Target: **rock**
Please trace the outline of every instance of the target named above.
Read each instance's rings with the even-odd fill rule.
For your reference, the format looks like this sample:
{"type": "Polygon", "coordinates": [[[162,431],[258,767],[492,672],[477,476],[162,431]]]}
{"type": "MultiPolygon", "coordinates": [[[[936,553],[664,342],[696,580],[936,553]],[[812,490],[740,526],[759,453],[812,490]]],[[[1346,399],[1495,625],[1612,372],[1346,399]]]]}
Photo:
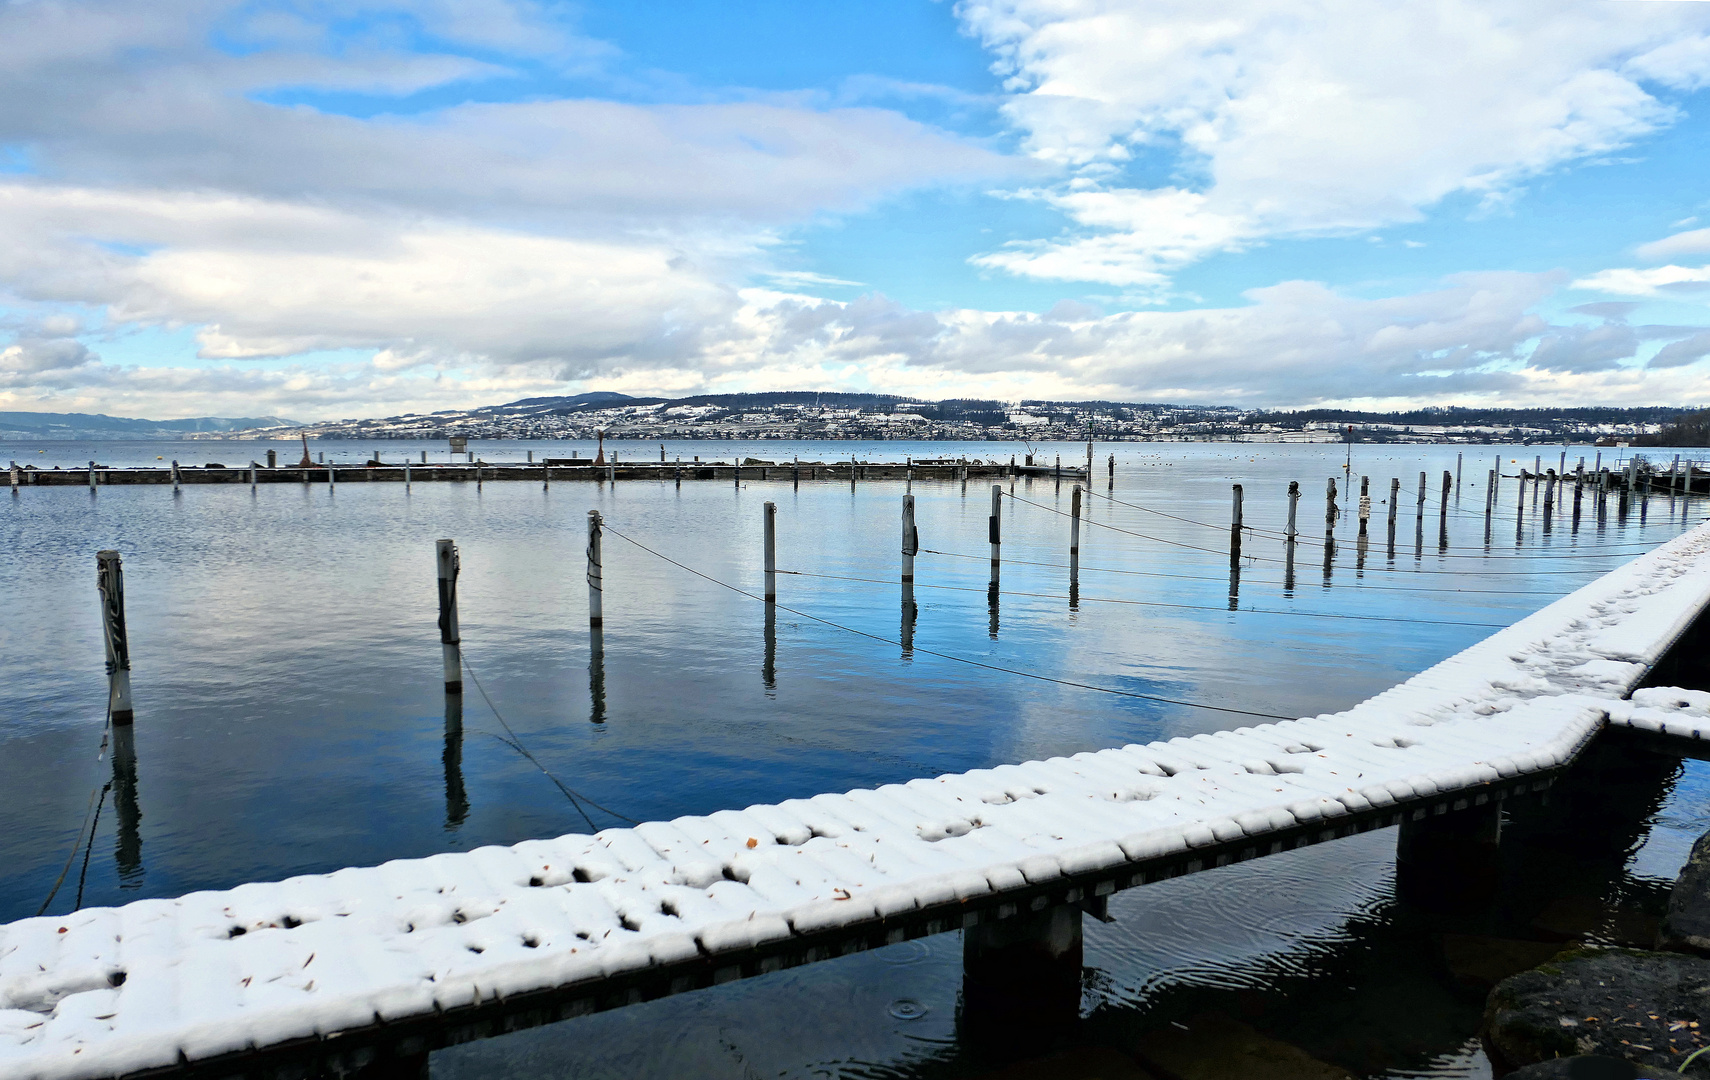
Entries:
{"type": "Polygon", "coordinates": [[[1710,833],[1706,833],[1694,844],[1686,865],[1676,882],[1658,936],[1659,948],[1710,956],[1710,833]]]}
{"type": "Polygon", "coordinates": [[[1221,1014],[1209,1013],[1191,1018],[1184,1027],[1172,1024],[1143,1036],[1134,1051],[1143,1066],[1170,1080],[1248,1080],[1261,1077],[1271,1080],[1353,1080],[1352,1073],[1313,1058],[1294,1045],[1268,1038],[1252,1028],[1221,1014]]]}
{"type": "Polygon", "coordinates": [[[1571,950],[1536,969],[1507,978],[1493,989],[1486,1005],[1482,1034],[1487,1048],[1499,1071],[1573,1055],[1599,1054],[1666,1069],[1677,1068],[1686,1053],[1710,1043],[1710,1030],[1700,1025],[1700,1017],[1710,1017],[1710,961],[1677,953],[1610,950],[1571,950]]]}
{"type": "Polygon", "coordinates": [[[1113,1049],[1103,1048],[1080,1048],[1010,1065],[996,1072],[981,1075],[977,1080],[1155,1080],[1154,1076],[1140,1067],[1132,1058],[1113,1049]]]}
{"type": "Polygon", "coordinates": [[[1667,1077],[1677,1080],[1679,1074],[1633,1063],[1622,1059],[1596,1055],[1588,1055],[1554,1059],[1534,1064],[1508,1074],[1505,1080],[1660,1080],[1667,1077]]]}
{"type": "Polygon", "coordinates": [[[1533,968],[1555,957],[1565,949],[1562,944],[1460,934],[1443,934],[1442,949],[1446,966],[1457,981],[1484,989],[1488,989],[1507,977],[1533,968]]]}

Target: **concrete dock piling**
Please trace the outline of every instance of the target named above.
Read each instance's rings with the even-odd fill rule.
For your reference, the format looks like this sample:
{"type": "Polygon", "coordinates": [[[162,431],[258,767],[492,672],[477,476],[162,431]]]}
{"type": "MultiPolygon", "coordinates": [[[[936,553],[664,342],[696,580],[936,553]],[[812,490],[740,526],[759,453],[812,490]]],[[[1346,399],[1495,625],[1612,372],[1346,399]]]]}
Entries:
{"type": "Polygon", "coordinates": [[[100,599],[106,670],[109,682],[108,716],[114,726],[130,725],[135,719],[131,692],[129,655],[125,616],[121,558],[118,550],[106,549],[97,552],[97,586],[100,599]]]}
{"type": "Polygon", "coordinates": [[[603,519],[598,511],[590,510],[588,514],[588,539],[586,551],[587,563],[586,575],[589,592],[589,609],[590,627],[603,628],[603,571],[601,545],[603,519]]]}
{"type": "Polygon", "coordinates": [[[444,688],[447,693],[462,693],[460,640],[457,605],[457,582],[460,571],[460,559],[454,540],[442,539],[436,542],[436,565],[439,607],[439,625],[442,647],[444,688]]]}
{"type": "Polygon", "coordinates": [[[775,532],[776,504],[768,500],[763,506],[764,599],[767,604],[775,604],[777,599],[776,578],[776,537],[775,532]]]}

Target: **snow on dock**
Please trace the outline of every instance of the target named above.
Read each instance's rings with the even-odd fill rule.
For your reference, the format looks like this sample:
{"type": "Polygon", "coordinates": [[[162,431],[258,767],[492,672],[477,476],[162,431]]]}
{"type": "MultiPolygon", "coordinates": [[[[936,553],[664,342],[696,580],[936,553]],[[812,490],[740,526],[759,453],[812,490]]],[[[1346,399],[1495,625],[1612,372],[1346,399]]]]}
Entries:
{"type": "Polygon", "coordinates": [[[0,1077],[25,1079],[106,1077],[203,1065],[234,1071],[291,1054],[324,1062],[335,1053],[402,1054],[1063,903],[1095,905],[1114,890],[1530,791],[1548,782],[1607,722],[1698,739],[1710,730],[1710,693],[1636,688],[1710,601],[1710,526],[1700,526],[1417,676],[1345,712],[646,824],[155,900],[0,926],[0,1077]]]}

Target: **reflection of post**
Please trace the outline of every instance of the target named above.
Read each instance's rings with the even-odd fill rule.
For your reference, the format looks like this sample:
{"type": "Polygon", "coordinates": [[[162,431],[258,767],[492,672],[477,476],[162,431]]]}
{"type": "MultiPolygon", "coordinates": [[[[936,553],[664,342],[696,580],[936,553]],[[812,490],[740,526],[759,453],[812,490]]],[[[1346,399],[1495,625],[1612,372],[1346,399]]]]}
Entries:
{"type": "Polygon", "coordinates": [[[998,639],[1000,626],[999,617],[999,590],[997,584],[993,583],[988,590],[989,624],[989,637],[994,640],[998,639]]]}
{"type": "Polygon", "coordinates": [[[1058,905],[1039,912],[1018,913],[1005,920],[984,921],[964,931],[964,983],[958,1025],[958,1040],[983,1056],[1008,1059],[1034,1056],[1075,1026],[1080,1011],[1083,949],[1081,908],[1071,905],[1058,905]]]}
{"type": "Polygon", "coordinates": [[[591,701],[590,722],[597,725],[605,723],[606,718],[606,704],[605,677],[603,655],[603,629],[597,624],[590,629],[590,697],[591,701]]]}
{"type": "Polygon", "coordinates": [[[137,790],[137,774],[133,726],[115,726],[112,735],[112,755],[114,804],[117,821],[115,848],[115,862],[121,890],[141,887],[143,874],[140,822],[141,816],[137,790]]]}
{"type": "Polygon", "coordinates": [[[1229,610],[1233,611],[1238,610],[1239,604],[1240,569],[1238,561],[1232,560],[1230,568],[1229,594],[1228,596],[1229,610]]]}
{"type": "Polygon", "coordinates": [[[454,831],[465,821],[469,809],[461,766],[463,731],[463,703],[461,694],[447,694],[445,699],[444,746],[442,757],[445,792],[445,830],[454,831]]]}
{"type": "Polygon", "coordinates": [[[460,571],[460,560],[454,541],[442,538],[436,545],[437,579],[439,598],[439,628],[441,632],[444,688],[447,693],[462,693],[460,642],[457,607],[457,581],[460,571]]]}
{"type": "Polygon", "coordinates": [[[130,677],[130,665],[125,617],[121,561],[119,551],[109,549],[97,552],[97,583],[101,604],[106,668],[109,680],[109,718],[116,727],[130,725],[134,719],[130,677]]]}
{"type": "Polygon", "coordinates": [[[1295,586],[1295,544],[1291,539],[1285,546],[1285,572],[1284,589],[1285,595],[1291,595],[1295,586]]]}
{"type": "Polygon", "coordinates": [[[912,653],[914,632],[917,616],[917,609],[912,581],[905,581],[902,585],[901,608],[901,643],[905,657],[912,653]]]}
{"type": "Polygon", "coordinates": [[[766,604],[764,615],[764,654],[762,671],[763,685],[767,691],[775,690],[776,684],[776,604],[766,604]]]}

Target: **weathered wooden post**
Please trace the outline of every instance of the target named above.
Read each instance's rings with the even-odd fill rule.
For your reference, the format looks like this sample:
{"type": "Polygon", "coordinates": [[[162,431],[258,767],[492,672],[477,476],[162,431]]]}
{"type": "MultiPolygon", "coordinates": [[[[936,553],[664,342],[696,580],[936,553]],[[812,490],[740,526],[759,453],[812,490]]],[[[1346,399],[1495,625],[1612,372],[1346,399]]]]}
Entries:
{"type": "Polygon", "coordinates": [[[1000,485],[993,485],[991,511],[988,521],[990,552],[990,589],[994,595],[999,585],[1000,569],[1001,523],[1001,505],[1002,489],[1000,485]]]}
{"type": "Polygon", "coordinates": [[[1558,473],[1554,470],[1547,470],[1545,477],[1545,488],[1543,501],[1544,511],[1547,519],[1552,512],[1554,507],[1558,473]]]}
{"type": "Polygon", "coordinates": [[[1294,567],[1297,532],[1297,511],[1300,494],[1298,481],[1291,481],[1287,492],[1287,521],[1285,535],[1285,590],[1292,590],[1294,582],[1294,567]]]}
{"type": "Polygon", "coordinates": [[[444,688],[446,692],[460,694],[462,690],[460,640],[457,606],[457,583],[460,571],[460,559],[454,540],[442,539],[436,542],[436,558],[439,611],[439,627],[441,636],[444,688]]]}
{"type": "Polygon", "coordinates": [[[88,485],[91,492],[95,491],[98,485],[96,462],[92,459],[89,463],[88,476],[88,485]]]}
{"type": "Polygon", "coordinates": [[[249,474],[249,479],[252,489],[252,493],[256,492],[258,484],[258,468],[256,460],[252,459],[250,463],[249,474]]]}
{"type": "Polygon", "coordinates": [[[173,489],[174,494],[181,492],[181,472],[178,460],[174,459],[171,463],[170,467],[170,471],[173,489]]]}
{"type": "Polygon", "coordinates": [[[1416,504],[1416,516],[1417,528],[1421,531],[1424,513],[1426,497],[1427,475],[1424,471],[1420,471],[1416,504]]]}
{"type": "Polygon", "coordinates": [[[1371,505],[1371,500],[1369,494],[1369,477],[1362,474],[1358,507],[1358,536],[1362,538],[1367,537],[1371,505]]]}
{"type": "Polygon", "coordinates": [[[101,603],[105,660],[109,683],[109,718],[114,726],[130,725],[134,720],[134,710],[131,693],[129,657],[124,605],[121,558],[118,550],[106,549],[97,552],[97,585],[101,603]]]}
{"type": "Polygon", "coordinates": [[[769,604],[775,604],[777,599],[776,578],[776,551],[775,524],[776,508],[775,503],[767,501],[763,507],[764,601],[769,604]]]}
{"type": "Polygon", "coordinates": [[[1094,448],[1093,442],[1090,439],[1087,444],[1087,456],[1085,476],[1086,485],[1090,488],[1092,482],[1093,472],[1094,448]]]}
{"type": "Polygon", "coordinates": [[[902,506],[902,537],[901,550],[902,560],[901,579],[903,584],[911,586],[914,580],[914,560],[918,552],[918,533],[915,522],[915,506],[914,497],[910,494],[904,494],[902,506]]]}
{"type": "Polygon", "coordinates": [[[1335,524],[1338,514],[1338,510],[1336,501],[1338,492],[1335,479],[1331,477],[1327,479],[1326,500],[1326,532],[1328,537],[1335,524]]]}
{"type": "MultiPolygon", "coordinates": [[[[1071,490],[1070,558],[1071,584],[1078,580],[1078,569],[1080,549],[1082,498],[1082,486],[1076,483],[1071,490]]],[[[1237,549],[1231,558],[1238,557],[1239,485],[1236,489],[1237,510],[1237,549]]]]}
{"type": "Polygon", "coordinates": [[[1580,519],[1583,493],[1583,469],[1575,476],[1572,516],[1573,529],[1577,531],[1578,524],[1580,519]]]}
{"type": "MultiPolygon", "coordinates": [[[[1241,538],[1243,519],[1243,486],[1235,483],[1232,487],[1232,518],[1230,544],[1230,561],[1232,566],[1238,565],[1241,553],[1241,538]]],[[[1078,566],[1078,537],[1080,490],[1078,486],[1074,489],[1073,500],[1075,515],[1075,542],[1072,552],[1071,562],[1078,566]]]]}
{"type": "Polygon", "coordinates": [[[1594,473],[1602,474],[1601,461],[1601,452],[1599,449],[1595,454],[1593,468],[1594,473]]]}
{"type": "Polygon", "coordinates": [[[1393,560],[1395,556],[1395,545],[1399,498],[1400,479],[1392,477],[1389,489],[1387,520],[1387,558],[1393,560]]]}
{"type": "Polygon", "coordinates": [[[1484,542],[1488,546],[1491,540],[1496,494],[1496,485],[1498,473],[1492,469],[1488,476],[1485,510],[1484,542]]]}
{"type": "Polygon", "coordinates": [[[1452,484],[1452,474],[1446,469],[1442,476],[1442,487],[1440,509],[1440,519],[1446,524],[1452,484]]]}
{"type": "Polygon", "coordinates": [[[266,452],[267,468],[272,469],[277,468],[277,454],[276,450],[270,449],[266,452]]]}
{"type": "Polygon", "coordinates": [[[586,574],[589,591],[589,614],[591,627],[603,628],[603,568],[601,552],[602,518],[597,510],[589,510],[588,515],[587,569],[586,574]]]}

